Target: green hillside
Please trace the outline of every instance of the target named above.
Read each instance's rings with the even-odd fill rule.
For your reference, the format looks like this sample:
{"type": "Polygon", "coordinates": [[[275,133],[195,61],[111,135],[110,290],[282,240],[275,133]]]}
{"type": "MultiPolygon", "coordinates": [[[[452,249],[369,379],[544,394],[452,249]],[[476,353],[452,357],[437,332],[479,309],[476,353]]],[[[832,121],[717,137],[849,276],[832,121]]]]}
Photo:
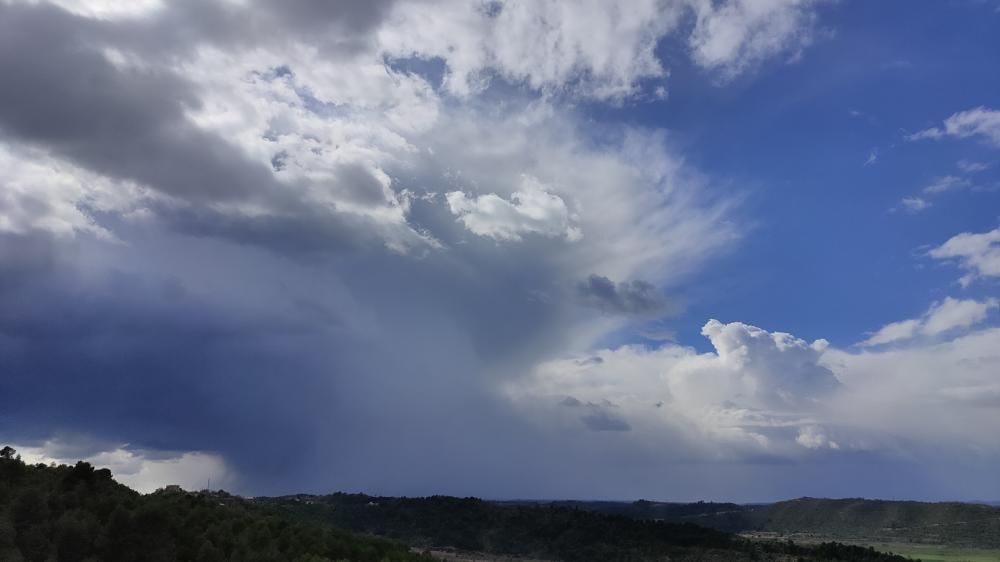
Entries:
{"type": "Polygon", "coordinates": [[[143,496],[114,481],[109,470],[96,470],[84,461],[72,466],[25,465],[9,451],[0,457],[0,562],[328,562],[339,560],[374,562],[416,562],[430,559],[410,552],[408,548],[392,541],[359,535],[317,523],[294,522],[269,513],[241,499],[221,492],[211,493],[161,492],[143,496]]]}

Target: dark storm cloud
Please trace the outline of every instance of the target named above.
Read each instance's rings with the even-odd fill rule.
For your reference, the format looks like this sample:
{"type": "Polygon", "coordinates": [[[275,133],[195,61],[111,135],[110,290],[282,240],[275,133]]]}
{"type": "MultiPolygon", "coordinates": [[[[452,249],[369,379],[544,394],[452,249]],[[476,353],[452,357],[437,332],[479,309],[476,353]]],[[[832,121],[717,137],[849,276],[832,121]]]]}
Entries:
{"type": "Polygon", "coordinates": [[[208,45],[225,49],[251,49],[264,45],[280,46],[290,44],[290,38],[307,42],[332,57],[351,56],[370,47],[373,32],[387,15],[396,0],[252,0],[245,5],[201,0],[172,0],[162,9],[123,25],[103,25],[106,35],[152,59],[168,59],[179,54],[191,54],[198,46],[208,45]]]}
{"type": "Polygon", "coordinates": [[[52,268],[57,257],[54,246],[49,236],[10,234],[1,234],[0,239],[0,298],[23,286],[32,282],[38,274],[48,271],[52,268]]]}
{"type": "Polygon", "coordinates": [[[357,203],[373,206],[386,204],[387,200],[383,185],[368,169],[359,164],[347,164],[338,169],[338,182],[345,186],[344,195],[350,200],[357,203]]]}
{"type": "Polygon", "coordinates": [[[559,402],[561,406],[575,409],[580,408],[588,412],[579,418],[590,431],[631,431],[631,426],[625,419],[609,410],[617,408],[616,405],[606,400],[600,403],[588,402],[583,402],[572,396],[568,396],[559,402]]]}
{"type": "MultiPolygon", "coordinates": [[[[141,451],[217,451],[240,476],[242,489],[253,493],[340,489],[416,493],[436,490],[480,494],[482,478],[498,482],[493,493],[514,492],[526,481],[544,485],[546,475],[517,476],[502,467],[514,453],[542,452],[530,429],[491,394],[490,378],[526,371],[562,337],[560,303],[538,298],[554,274],[541,253],[511,254],[465,247],[420,258],[393,255],[368,219],[330,214],[314,206],[287,200],[259,217],[220,213],[201,202],[250,199],[274,192],[270,169],[248,161],[223,140],[196,129],[183,118],[184,108],[197,106],[197,92],[179,76],[114,68],[98,50],[109,30],[52,7],[4,7],[0,41],[19,50],[44,48],[37,34],[54,36],[49,51],[32,64],[3,49],[0,67],[21,83],[0,82],[0,129],[8,136],[43,146],[97,172],[144,182],[191,205],[146,203],[154,219],[136,226],[118,217],[94,215],[125,244],[106,244],[88,237],[5,236],[1,237],[0,304],[0,392],[11,405],[0,414],[0,438],[37,443],[58,435],[81,443],[76,454],[124,442],[141,451]],[[456,457],[456,449],[475,453],[456,457]]],[[[358,182],[352,199],[374,202],[381,187],[367,170],[349,167],[347,180],[358,182]]],[[[431,205],[415,203],[420,223],[452,225],[452,216],[420,213],[431,205]]]]}
{"type": "Polygon", "coordinates": [[[593,431],[609,431],[618,432],[629,431],[632,429],[630,425],[627,421],[604,410],[599,409],[594,412],[581,417],[581,419],[587,428],[593,431]]]}
{"type": "MultiPolygon", "coordinates": [[[[549,257],[561,240],[505,247],[479,239],[425,255],[402,256],[385,249],[385,238],[371,219],[326,210],[291,198],[267,162],[254,162],[224,138],[196,127],[185,114],[200,105],[200,90],[164,63],[189,57],[200,44],[235,50],[263,42],[275,45],[312,34],[332,56],[349,56],[363,47],[389,2],[267,2],[252,11],[212,2],[178,1],[140,19],[94,20],[47,5],[0,4],[0,140],[34,146],[100,174],[143,183],[173,200],[142,202],[149,219],[134,223],[113,213],[87,212],[119,240],[102,242],[85,233],[61,238],[38,233],[0,235],[0,396],[0,439],[33,444],[63,436],[67,455],[81,456],[127,442],[134,451],[213,451],[238,473],[241,490],[254,493],[349,489],[391,493],[542,494],[563,483],[562,472],[590,454],[585,447],[553,457],[543,454],[553,446],[494,393],[496,383],[526,373],[567,340],[568,297],[552,282],[563,274],[549,257]],[[214,202],[266,203],[268,213],[252,216],[218,211],[214,202]],[[116,67],[103,54],[107,46],[151,64],[116,67]]],[[[443,205],[415,199],[410,220],[448,242],[464,234],[443,205]]],[[[349,202],[370,205],[382,201],[381,185],[367,168],[347,167],[337,177],[349,202]]],[[[583,421],[592,429],[622,431],[622,419],[583,421]]],[[[418,172],[408,181],[434,185],[446,171],[418,172]]]]}
{"type": "MultiPolygon", "coordinates": [[[[0,439],[34,444],[54,436],[80,443],[77,455],[125,442],[140,451],[216,450],[239,475],[242,489],[258,493],[347,488],[417,493],[432,490],[473,493],[484,474],[502,478],[503,454],[537,449],[530,431],[489,394],[487,380],[501,364],[530,366],[551,342],[559,316],[510,284],[527,282],[507,273],[486,274],[486,287],[471,286],[445,259],[384,259],[374,252],[341,253],[334,267],[318,256],[290,261],[255,246],[166,233],[128,231],[124,226],[116,230],[131,243],[109,246],[87,238],[59,239],[43,236],[0,236],[0,288],[0,364],[5,365],[0,387],[6,406],[0,416],[0,439]],[[484,439],[494,444],[489,454],[477,449],[484,439]],[[93,262],[116,264],[89,272],[93,262]],[[456,460],[454,450],[477,451],[456,460]],[[404,476],[391,468],[406,464],[404,476]]],[[[525,481],[505,475],[507,487],[525,481]]]]}
{"type": "Polygon", "coordinates": [[[662,311],[666,306],[663,296],[655,286],[645,281],[639,280],[615,283],[606,277],[597,275],[591,275],[584,281],[580,282],[577,286],[577,293],[583,302],[604,312],[622,314],[634,314],[638,315],[656,313],[662,311]]]}
{"type": "MultiPolygon", "coordinates": [[[[24,269],[23,264],[6,262],[0,270],[0,336],[7,344],[0,347],[0,363],[4,364],[0,387],[6,405],[0,419],[0,435],[30,441],[68,434],[79,447],[101,447],[108,443],[129,443],[153,450],[223,450],[238,463],[263,442],[284,458],[291,458],[311,439],[305,420],[327,406],[310,397],[330,395],[329,382],[313,376],[307,353],[324,321],[301,314],[281,314],[281,309],[229,308],[190,293],[179,279],[118,270],[91,280],[66,256],[24,269]],[[286,402],[287,388],[294,388],[295,402],[286,402]]],[[[49,253],[89,253],[86,244],[59,248],[42,238],[30,242],[37,251],[49,247],[49,253]]],[[[24,237],[0,237],[0,251],[9,256],[10,246],[25,247],[24,237]]],[[[269,468],[268,459],[258,459],[262,471],[269,468]]]]}
{"type": "MultiPolygon", "coordinates": [[[[264,8],[255,10],[209,2],[179,1],[143,19],[121,22],[89,19],[50,5],[0,4],[0,134],[0,138],[43,148],[101,175],[137,182],[172,198],[174,202],[148,201],[144,204],[162,222],[177,230],[200,236],[228,237],[242,244],[256,244],[282,252],[309,254],[379,246],[382,242],[371,220],[306,204],[295,198],[293,189],[278,182],[273,172],[283,166],[279,157],[270,165],[252,160],[222,136],[200,129],[185,114],[201,105],[199,90],[182,77],[158,64],[119,67],[111,63],[101,49],[113,48],[151,60],[185,56],[204,43],[222,45],[258,41],[278,41],[294,30],[273,28],[275,20],[293,26],[343,25],[351,31],[340,36],[367,34],[387,8],[389,2],[263,2],[264,8]],[[219,212],[203,205],[217,201],[267,205],[270,213],[250,216],[219,212]],[[265,34],[264,23],[273,26],[265,34]]],[[[364,205],[387,204],[381,183],[364,167],[350,164],[339,169],[334,187],[349,201],[364,205]]],[[[21,209],[28,210],[28,201],[21,201],[21,209]]]]}
{"type": "Polygon", "coordinates": [[[203,201],[272,196],[277,186],[268,167],[249,161],[239,150],[217,136],[200,130],[185,117],[186,108],[198,107],[198,98],[184,79],[161,70],[115,68],[99,50],[104,46],[97,28],[90,22],[54,7],[0,4],[0,105],[0,132],[17,140],[48,148],[98,173],[143,183],[165,194],[187,200],[203,201]]]}
{"type": "Polygon", "coordinates": [[[317,209],[292,206],[285,213],[254,216],[229,214],[202,207],[175,208],[153,205],[158,219],[171,228],[181,233],[201,238],[223,238],[242,245],[264,248],[283,254],[294,259],[315,260],[324,254],[365,249],[379,249],[384,242],[375,234],[365,227],[370,225],[362,218],[351,219],[347,216],[334,217],[317,209]]]}
{"type": "Polygon", "coordinates": [[[313,30],[326,31],[330,25],[335,25],[347,31],[359,34],[367,33],[381,22],[395,0],[256,0],[255,6],[263,9],[290,27],[299,30],[313,30]]]}

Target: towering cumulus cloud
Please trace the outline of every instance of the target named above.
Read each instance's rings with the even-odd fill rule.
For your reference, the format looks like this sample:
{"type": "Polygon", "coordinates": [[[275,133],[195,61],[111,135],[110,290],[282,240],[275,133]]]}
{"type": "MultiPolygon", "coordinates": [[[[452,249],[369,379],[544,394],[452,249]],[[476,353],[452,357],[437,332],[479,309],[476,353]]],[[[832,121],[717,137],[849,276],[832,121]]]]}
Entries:
{"type": "Polygon", "coordinates": [[[833,372],[819,361],[828,344],[821,339],[811,344],[785,333],[772,333],[753,326],[710,320],[701,331],[716,351],[699,355],[689,349],[671,344],[655,350],[634,346],[596,352],[598,361],[559,360],[543,364],[531,378],[513,383],[508,388],[515,402],[539,408],[549,403],[557,415],[565,416],[566,400],[595,406],[614,405],[613,413],[653,434],[658,433],[686,443],[667,446],[663,453],[697,455],[702,448],[716,448],[727,454],[793,454],[800,433],[818,434],[816,414],[841,386],[833,372]]]}

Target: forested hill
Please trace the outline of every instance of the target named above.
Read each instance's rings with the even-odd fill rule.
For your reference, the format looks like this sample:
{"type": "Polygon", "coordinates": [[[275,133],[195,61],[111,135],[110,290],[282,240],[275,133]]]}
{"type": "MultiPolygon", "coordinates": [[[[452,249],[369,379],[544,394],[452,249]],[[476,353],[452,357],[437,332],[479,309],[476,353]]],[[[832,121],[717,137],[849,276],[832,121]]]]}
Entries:
{"type": "Polygon", "coordinates": [[[950,502],[938,503],[853,499],[829,499],[801,498],[767,505],[743,505],[728,503],[692,503],[688,504],[641,501],[631,503],[619,502],[556,502],[555,505],[619,515],[637,519],[661,520],[667,522],[690,522],[729,532],[759,532],[789,535],[812,535],[819,538],[914,542],[995,548],[1000,547],[1000,508],[982,504],[950,502]]]}
{"type": "Polygon", "coordinates": [[[161,492],[143,496],[114,481],[109,470],[96,470],[84,461],[72,466],[27,465],[18,460],[9,448],[0,452],[0,562],[328,562],[339,560],[374,562],[415,562],[431,559],[414,553],[397,542],[359,535],[317,523],[294,522],[272,514],[237,497],[220,492],[209,493],[161,492]]]}
{"type": "Polygon", "coordinates": [[[855,499],[801,499],[777,503],[750,512],[750,523],[760,530],[791,533],[812,533],[833,537],[869,537],[873,538],[975,546],[1000,547],[1000,508],[985,505],[953,502],[933,503],[855,499]]]}
{"type": "Polygon", "coordinates": [[[600,562],[661,560],[736,561],[763,560],[788,561],[900,561],[907,559],[876,552],[870,549],[833,543],[801,547],[789,541],[750,541],[732,534],[688,523],[669,523],[642,520],[562,506],[533,504],[507,505],[471,498],[444,497],[410,498],[376,497],[358,494],[334,494],[325,496],[300,495],[274,498],[256,498],[256,502],[286,516],[306,521],[320,521],[356,531],[386,536],[420,548],[452,547],[463,550],[533,559],[600,562]]]}

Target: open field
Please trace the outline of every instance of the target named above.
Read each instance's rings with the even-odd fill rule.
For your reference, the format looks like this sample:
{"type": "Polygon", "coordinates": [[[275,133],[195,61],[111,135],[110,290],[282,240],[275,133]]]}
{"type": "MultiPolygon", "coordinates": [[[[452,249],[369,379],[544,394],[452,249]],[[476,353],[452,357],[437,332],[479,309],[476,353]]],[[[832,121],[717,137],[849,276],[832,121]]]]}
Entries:
{"type": "Polygon", "coordinates": [[[880,551],[893,553],[928,562],[1000,562],[1000,549],[985,549],[955,548],[937,545],[926,545],[904,544],[870,543],[869,545],[880,551]]]}
{"type": "Polygon", "coordinates": [[[1000,562],[1000,549],[989,549],[958,547],[943,545],[883,542],[859,539],[852,540],[839,537],[830,537],[812,534],[785,534],[760,532],[741,534],[745,537],[760,540],[792,540],[801,544],[816,544],[833,540],[844,543],[873,548],[880,551],[896,554],[925,562],[1000,562]]]}

